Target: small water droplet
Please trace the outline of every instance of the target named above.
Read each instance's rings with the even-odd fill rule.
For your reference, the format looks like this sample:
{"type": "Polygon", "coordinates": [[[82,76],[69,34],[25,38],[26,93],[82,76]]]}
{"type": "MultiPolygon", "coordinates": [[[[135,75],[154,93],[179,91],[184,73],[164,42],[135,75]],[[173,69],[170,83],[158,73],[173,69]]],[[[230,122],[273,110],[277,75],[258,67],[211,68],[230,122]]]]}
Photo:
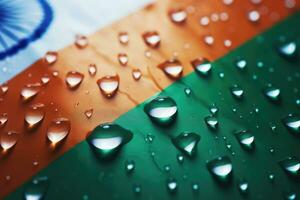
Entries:
{"type": "Polygon", "coordinates": [[[170,165],[165,165],[164,168],[165,172],[170,172],[171,168],[170,165]]]}
{"type": "Polygon", "coordinates": [[[50,65],[54,64],[57,60],[58,58],[58,53],[54,51],[48,51],[45,55],[44,59],[47,64],[50,65]]]}
{"type": "Polygon", "coordinates": [[[248,15],[248,20],[251,22],[258,22],[260,19],[260,14],[257,10],[253,10],[249,12],[248,15]]]}
{"type": "Polygon", "coordinates": [[[190,88],[185,88],[184,91],[187,96],[190,96],[192,91],[191,90],[190,88]]]}
{"type": "Polygon", "coordinates": [[[296,176],[300,175],[300,162],[296,157],[292,156],[290,156],[283,160],[279,161],[279,165],[283,168],[282,169],[286,171],[289,175],[296,176]]]}
{"type": "Polygon", "coordinates": [[[91,76],[95,76],[97,72],[97,68],[96,64],[90,64],[88,67],[88,71],[90,75],[91,76]]]}
{"type": "Polygon", "coordinates": [[[223,0],[223,2],[225,5],[229,5],[233,4],[234,0],[223,0]]]}
{"type": "Polygon", "coordinates": [[[238,190],[241,192],[239,193],[246,194],[248,191],[248,187],[249,189],[248,182],[245,180],[243,179],[239,181],[238,186],[238,190]]]}
{"type": "Polygon", "coordinates": [[[203,16],[202,18],[201,16],[200,23],[202,26],[206,26],[209,25],[210,21],[209,17],[205,16],[203,16]]]}
{"type": "Polygon", "coordinates": [[[187,12],[185,10],[181,9],[172,9],[170,10],[169,10],[168,14],[172,22],[177,24],[181,24],[185,22],[187,18],[187,12]]]}
{"type": "Polygon", "coordinates": [[[125,163],[125,169],[127,173],[132,173],[135,168],[135,162],[132,160],[127,160],[125,163]]]}
{"type": "Polygon", "coordinates": [[[13,148],[16,144],[17,143],[20,136],[20,134],[14,131],[6,131],[8,132],[3,132],[0,136],[0,144],[3,150],[6,151],[13,148]]]}
{"type": "Polygon", "coordinates": [[[279,54],[283,57],[288,59],[293,58],[297,55],[297,45],[295,41],[291,41],[287,42],[282,42],[282,43],[278,45],[277,49],[279,54]]]}
{"type": "Polygon", "coordinates": [[[21,97],[24,102],[26,102],[30,100],[38,94],[40,90],[40,85],[41,87],[40,83],[35,83],[37,84],[28,84],[24,86],[21,90],[21,97]]]}
{"type": "Polygon", "coordinates": [[[197,134],[193,132],[183,132],[177,136],[173,138],[172,137],[172,142],[176,148],[177,148],[184,153],[189,156],[192,157],[196,155],[198,142],[199,142],[201,138],[200,135],[197,134]]]}
{"type": "Polygon", "coordinates": [[[217,113],[219,110],[217,106],[213,104],[212,107],[211,105],[209,109],[211,114],[213,115],[217,114],[217,113]]]}
{"type": "Polygon", "coordinates": [[[214,37],[210,35],[206,35],[205,37],[204,35],[204,40],[205,44],[209,45],[210,47],[214,42],[214,37]]]}
{"type": "Polygon", "coordinates": [[[198,74],[202,76],[208,76],[212,68],[212,66],[210,62],[210,61],[205,58],[200,58],[193,60],[191,63],[193,67],[198,74]]]}
{"type": "Polygon", "coordinates": [[[86,36],[82,35],[76,35],[75,38],[75,44],[77,48],[81,49],[85,48],[88,44],[88,40],[86,36]]]}
{"type": "Polygon", "coordinates": [[[137,81],[138,80],[142,77],[142,71],[141,73],[140,69],[135,68],[137,69],[132,69],[132,75],[133,79],[137,81]]]}
{"type": "Polygon", "coordinates": [[[127,45],[129,41],[129,36],[127,32],[120,32],[118,35],[118,37],[120,44],[125,45],[127,45]]]}
{"type": "Polygon", "coordinates": [[[99,87],[101,92],[105,97],[109,98],[113,97],[116,93],[119,87],[119,77],[118,75],[115,75],[111,76],[107,76],[103,77],[97,81],[98,87],[99,87]]]}
{"type": "Polygon", "coordinates": [[[38,103],[30,106],[29,107],[26,111],[25,114],[25,119],[24,117],[26,127],[31,130],[35,128],[43,121],[45,113],[44,108],[44,104],[38,103]]]}
{"type": "Polygon", "coordinates": [[[7,113],[4,113],[0,114],[0,128],[4,127],[6,124],[8,120],[8,116],[7,113]]]}
{"type": "Polygon", "coordinates": [[[246,130],[241,130],[243,131],[239,131],[235,133],[235,136],[238,141],[243,148],[247,150],[252,150],[254,147],[255,142],[254,144],[255,139],[254,135],[250,132],[246,130]]]}
{"type": "Polygon", "coordinates": [[[128,57],[126,53],[119,53],[118,56],[118,60],[120,64],[120,65],[125,66],[127,65],[129,59],[128,58],[128,57]]]}
{"type": "Polygon", "coordinates": [[[145,141],[151,143],[152,143],[155,137],[155,136],[151,134],[147,134],[145,137],[145,141]]]}
{"type": "Polygon", "coordinates": [[[241,87],[237,85],[232,85],[234,86],[230,87],[231,94],[237,99],[242,99],[243,95],[244,95],[244,91],[241,87]]]}
{"type": "Polygon", "coordinates": [[[88,135],[86,139],[89,144],[91,148],[99,158],[113,158],[113,154],[114,156],[120,150],[122,146],[129,142],[132,138],[133,136],[132,132],[116,124],[110,123],[106,123],[98,126],[88,135]]]}
{"type": "Polygon", "coordinates": [[[180,61],[176,59],[171,59],[173,60],[168,60],[158,65],[159,68],[169,77],[173,79],[177,79],[181,77],[182,76],[183,68],[183,67],[180,61]]]}
{"type": "Polygon", "coordinates": [[[166,183],[167,189],[170,193],[173,193],[177,191],[178,184],[176,180],[174,179],[168,179],[166,183]]]}
{"type": "Polygon", "coordinates": [[[156,98],[147,103],[144,108],[144,112],[149,116],[151,120],[160,125],[168,125],[172,123],[176,118],[177,114],[177,110],[178,110],[176,102],[171,98],[169,97],[156,97],[156,98]]]}
{"type": "Polygon", "coordinates": [[[48,140],[52,143],[50,144],[54,146],[57,144],[62,142],[68,135],[70,131],[71,127],[71,125],[69,120],[65,118],[55,118],[50,124],[47,130],[47,136],[48,140]]]}
{"type": "Polygon", "coordinates": [[[290,132],[298,134],[300,133],[300,117],[298,115],[294,114],[290,114],[282,120],[283,123],[290,132]]]}
{"type": "Polygon", "coordinates": [[[143,37],[145,44],[152,48],[158,48],[160,44],[161,39],[158,33],[159,32],[153,31],[150,31],[143,33],[142,37],[143,37]]]}
{"type": "Polygon", "coordinates": [[[48,84],[50,80],[50,76],[46,74],[45,75],[41,77],[41,81],[43,85],[44,85],[48,84]]]}
{"type": "Polygon", "coordinates": [[[230,158],[226,156],[222,156],[224,157],[219,157],[215,159],[211,160],[207,162],[207,167],[211,174],[218,180],[223,182],[227,182],[229,179],[232,172],[232,164],[230,158]]]}
{"type": "Polygon", "coordinates": [[[192,191],[194,192],[198,192],[199,190],[199,183],[195,182],[193,183],[192,184],[192,191]]]}
{"type": "Polygon", "coordinates": [[[208,127],[209,128],[212,130],[217,130],[219,122],[218,121],[216,117],[212,116],[207,116],[206,118],[205,116],[205,120],[204,118],[206,124],[208,127]]]}
{"type": "Polygon", "coordinates": [[[280,89],[278,88],[273,87],[269,86],[267,87],[263,90],[264,94],[269,100],[274,101],[278,101],[280,98],[280,89]]]}
{"type": "Polygon", "coordinates": [[[84,77],[85,76],[81,73],[76,71],[71,71],[67,73],[65,81],[68,87],[68,88],[73,89],[74,89],[78,88],[82,81],[84,77]]]}
{"type": "Polygon", "coordinates": [[[178,163],[183,163],[184,161],[184,156],[180,154],[177,154],[176,158],[177,158],[178,163]]]}
{"type": "Polygon", "coordinates": [[[297,193],[293,191],[289,191],[285,192],[285,196],[284,194],[286,200],[296,200],[297,198],[297,193]]]}
{"type": "Polygon", "coordinates": [[[24,199],[27,200],[40,200],[44,199],[47,190],[49,185],[49,181],[47,177],[39,177],[32,180],[32,181],[26,184],[24,192],[24,199]]]}
{"type": "Polygon", "coordinates": [[[142,190],[141,186],[137,185],[136,184],[133,188],[134,193],[136,194],[140,194],[142,190]]]}
{"type": "Polygon", "coordinates": [[[93,109],[91,109],[93,108],[89,109],[84,112],[85,116],[89,119],[92,117],[93,113],[93,109]]]}
{"type": "Polygon", "coordinates": [[[274,177],[275,179],[274,173],[273,175],[272,173],[268,175],[268,178],[270,182],[274,182],[274,177]]]}
{"type": "Polygon", "coordinates": [[[237,68],[242,70],[245,69],[247,65],[247,61],[243,59],[238,59],[235,64],[235,65],[237,68]]]}

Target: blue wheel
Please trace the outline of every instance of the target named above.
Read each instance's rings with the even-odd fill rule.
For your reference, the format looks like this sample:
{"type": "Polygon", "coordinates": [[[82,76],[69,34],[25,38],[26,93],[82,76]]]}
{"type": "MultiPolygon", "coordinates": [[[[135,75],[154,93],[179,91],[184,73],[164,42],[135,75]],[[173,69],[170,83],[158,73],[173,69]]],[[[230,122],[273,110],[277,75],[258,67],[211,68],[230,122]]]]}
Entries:
{"type": "Polygon", "coordinates": [[[33,41],[37,40],[45,33],[53,19],[53,13],[52,9],[46,0],[0,0],[0,60],[13,55],[25,48],[33,41]]]}

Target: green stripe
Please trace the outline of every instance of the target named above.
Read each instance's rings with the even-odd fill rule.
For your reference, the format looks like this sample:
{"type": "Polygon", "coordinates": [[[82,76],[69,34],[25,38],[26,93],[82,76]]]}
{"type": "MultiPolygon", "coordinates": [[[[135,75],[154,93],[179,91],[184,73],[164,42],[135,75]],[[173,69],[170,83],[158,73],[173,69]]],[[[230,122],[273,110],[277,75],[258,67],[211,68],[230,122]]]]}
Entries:
{"type": "MultiPolygon", "coordinates": [[[[39,173],[37,176],[47,176],[50,182],[45,199],[82,199],[87,196],[91,199],[162,199],[238,199],[242,198],[237,188],[237,183],[240,178],[245,178],[249,184],[249,190],[248,199],[282,199],[284,191],[292,189],[300,194],[300,182],[289,177],[280,167],[277,162],[290,155],[300,158],[300,138],[290,133],[281,123],[281,119],[289,113],[299,113],[299,106],[295,102],[300,96],[298,91],[300,84],[300,59],[291,61],[279,56],[274,47],[280,36],[296,39],[300,45],[300,13],[298,12],[281,23],[253,39],[214,63],[211,76],[207,79],[193,73],[174,83],[158,95],[172,97],[178,105],[178,113],[176,122],[168,127],[161,127],[154,124],[143,111],[144,103],[138,106],[120,117],[115,122],[135,133],[133,139],[125,145],[115,160],[109,161],[103,161],[96,157],[89,147],[87,142],[83,141],[39,173]],[[194,131],[201,135],[196,158],[191,160],[186,156],[183,164],[179,164],[176,157],[179,152],[172,143],[170,138],[184,131],[194,131]],[[206,161],[222,155],[229,156],[233,164],[233,180],[225,185],[219,185],[206,168],[206,161]],[[232,132],[239,129],[248,129],[256,136],[256,149],[251,153],[242,149],[232,132]],[[220,110],[217,115],[220,125],[217,132],[210,131],[204,122],[204,118],[209,115],[209,106],[215,102],[220,110]],[[268,82],[280,88],[282,97],[281,103],[272,103],[263,95],[261,91],[268,82]],[[244,98],[239,101],[233,98],[228,89],[234,84],[240,85],[245,91],[244,98]],[[165,187],[167,178],[175,178],[178,182],[178,191],[174,194],[170,194],[165,187]],[[233,65],[238,56],[247,60],[247,69],[241,72],[233,65]],[[125,167],[125,160],[134,160],[136,165],[132,174],[126,174],[125,167]],[[191,186],[192,182],[198,182],[200,187],[198,193],[192,192],[191,186]],[[147,143],[144,138],[148,133],[155,136],[153,143],[147,143]],[[135,184],[140,185],[142,190],[138,196],[132,191],[135,184]],[[184,90],[187,86],[193,91],[190,96],[185,95],[184,90]],[[274,182],[269,181],[268,176],[271,172],[275,177],[274,182]],[[275,133],[270,130],[270,123],[277,126],[275,133]],[[229,150],[223,137],[232,145],[232,150],[229,150]],[[164,165],[170,165],[170,172],[164,172],[164,165]],[[258,61],[262,61],[265,65],[261,68],[256,66],[258,61]],[[218,76],[222,71],[225,75],[223,79],[218,76]],[[256,107],[260,109],[258,113],[253,113],[256,107]],[[270,148],[274,148],[274,153],[270,154],[270,148]],[[257,80],[253,80],[253,75],[257,75],[257,80]],[[232,109],[236,107],[237,111],[233,113],[232,109]],[[151,156],[151,152],[155,152],[155,157],[151,156]]],[[[8,196],[7,199],[22,199],[25,184],[8,196]]]]}

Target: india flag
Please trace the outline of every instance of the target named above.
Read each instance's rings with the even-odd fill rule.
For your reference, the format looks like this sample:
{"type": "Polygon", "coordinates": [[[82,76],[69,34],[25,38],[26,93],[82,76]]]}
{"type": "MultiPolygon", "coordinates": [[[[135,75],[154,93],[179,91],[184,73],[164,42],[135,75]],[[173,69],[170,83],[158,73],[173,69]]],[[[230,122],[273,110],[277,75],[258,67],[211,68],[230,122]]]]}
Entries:
{"type": "Polygon", "coordinates": [[[150,200],[237,199],[297,199],[300,194],[300,100],[300,3],[296,0],[109,0],[0,0],[0,199],[51,200],[69,199],[98,200],[118,200],[141,199],[150,200]]]}

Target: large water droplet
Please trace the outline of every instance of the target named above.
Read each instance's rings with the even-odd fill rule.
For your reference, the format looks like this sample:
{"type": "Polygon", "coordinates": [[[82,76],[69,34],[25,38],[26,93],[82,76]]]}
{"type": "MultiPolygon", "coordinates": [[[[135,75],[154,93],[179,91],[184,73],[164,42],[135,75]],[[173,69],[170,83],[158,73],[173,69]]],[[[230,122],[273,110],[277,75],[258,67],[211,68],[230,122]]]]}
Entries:
{"type": "Polygon", "coordinates": [[[88,40],[86,36],[82,35],[76,35],[75,40],[75,44],[77,47],[77,48],[81,49],[85,48],[88,44],[88,40]]]}
{"type": "Polygon", "coordinates": [[[6,124],[8,120],[8,116],[7,113],[4,113],[0,114],[0,128],[4,127],[6,124]]]}
{"type": "Polygon", "coordinates": [[[119,63],[123,66],[126,66],[128,62],[129,58],[128,60],[128,57],[126,53],[119,53],[118,55],[118,59],[119,63]]]}
{"type": "Polygon", "coordinates": [[[172,139],[172,141],[175,147],[177,148],[187,155],[191,157],[195,156],[196,155],[198,142],[199,142],[201,137],[197,134],[192,132],[184,132],[172,139]]]}
{"type": "Polygon", "coordinates": [[[228,181],[232,172],[232,164],[230,158],[226,156],[222,156],[224,157],[219,157],[210,161],[207,162],[207,167],[211,174],[218,180],[224,182],[228,181]]]}
{"type": "Polygon", "coordinates": [[[112,156],[116,154],[121,148],[121,147],[127,143],[131,140],[133,136],[132,132],[116,124],[110,123],[106,123],[98,126],[88,135],[86,139],[90,146],[94,151],[98,157],[103,158],[113,158],[112,156]]]}
{"type": "Polygon", "coordinates": [[[294,114],[290,114],[282,120],[283,123],[290,132],[298,134],[300,133],[300,117],[298,115],[294,114]]]}
{"type": "Polygon", "coordinates": [[[168,179],[166,183],[167,189],[170,193],[173,193],[177,191],[177,189],[178,185],[176,180],[174,179],[168,179]]]}
{"type": "Polygon", "coordinates": [[[119,42],[123,45],[127,45],[129,41],[129,37],[127,32],[120,32],[118,35],[119,42]]]}
{"type": "Polygon", "coordinates": [[[40,103],[32,105],[26,110],[25,115],[25,119],[24,117],[26,127],[29,129],[33,129],[37,127],[42,121],[44,117],[45,112],[44,109],[44,105],[40,103]]]}
{"type": "Polygon", "coordinates": [[[290,175],[291,175],[295,176],[300,175],[300,163],[299,159],[295,158],[297,157],[292,156],[290,157],[289,157],[283,160],[279,161],[279,163],[282,168],[283,169],[290,175]]]}
{"type": "Polygon", "coordinates": [[[132,69],[132,75],[133,79],[137,81],[138,80],[142,77],[142,72],[138,69],[132,69]]]}
{"type": "Polygon", "coordinates": [[[48,51],[45,56],[44,59],[47,64],[50,65],[54,64],[57,60],[58,58],[58,53],[54,51],[48,51]]]}
{"type": "Polygon", "coordinates": [[[169,10],[168,14],[172,22],[177,24],[181,24],[185,22],[187,17],[187,12],[185,10],[181,9],[172,9],[170,10],[169,10]]]}
{"type": "Polygon", "coordinates": [[[40,200],[44,199],[47,190],[49,185],[49,181],[47,177],[39,177],[34,179],[26,185],[24,192],[24,199],[27,200],[40,200]]]}
{"type": "Polygon", "coordinates": [[[208,76],[212,68],[212,66],[210,62],[210,61],[205,58],[200,58],[193,60],[191,63],[197,73],[198,74],[202,76],[208,76]]]}
{"type": "Polygon", "coordinates": [[[218,126],[218,121],[216,117],[211,116],[207,116],[206,118],[205,116],[205,120],[204,118],[206,124],[208,127],[209,128],[213,130],[217,130],[218,126]]]}
{"type": "Polygon", "coordinates": [[[254,147],[255,142],[254,144],[255,139],[254,135],[250,132],[246,130],[241,130],[243,131],[239,131],[235,133],[235,136],[238,141],[243,148],[247,150],[252,150],[254,147]]]}
{"type": "Polygon", "coordinates": [[[21,97],[24,102],[26,102],[30,100],[38,94],[40,90],[40,85],[41,87],[40,83],[35,83],[37,84],[28,84],[24,86],[21,90],[21,97]]]}
{"type": "Polygon", "coordinates": [[[71,125],[69,120],[65,118],[55,118],[50,124],[47,130],[47,136],[48,140],[52,143],[50,144],[54,146],[57,144],[62,142],[68,135],[70,131],[71,127],[71,125]]]}
{"type": "Polygon", "coordinates": [[[297,54],[297,45],[295,41],[288,41],[290,42],[285,42],[279,45],[278,45],[277,49],[280,55],[285,58],[294,58],[297,54]]]}
{"type": "Polygon", "coordinates": [[[144,33],[143,32],[142,38],[143,36],[144,41],[146,44],[147,45],[150,47],[155,48],[159,47],[160,43],[161,40],[159,35],[158,32],[154,31],[149,31],[144,33]]]}
{"type": "Polygon", "coordinates": [[[177,110],[178,110],[176,102],[171,98],[169,97],[157,97],[146,104],[144,108],[145,113],[149,116],[151,120],[152,120],[156,123],[162,125],[168,125],[173,122],[176,118],[177,114],[177,110]]]}
{"type": "Polygon", "coordinates": [[[278,88],[276,88],[269,86],[267,87],[263,90],[264,94],[269,100],[274,101],[278,101],[280,98],[280,89],[278,88]]]}
{"type": "Polygon", "coordinates": [[[168,60],[158,65],[159,68],[162,69],[165,74],[169,77],[173,79],[177,79],[181,77],[182,76],[183,68],[183,67],[180,61],[176,59],[171,59],[173,60],[168,60]]]}
{"type": "Polygon", "coordinates": [[[231,87],[230,88],[231,94],[237,99],[242,99],[244,92],[244,91],[240,86],[236,85],[235,85],[231,87]]]}
{"type": "Polygon", "coordinates": [[[82,81],[84,77],[85,76],[81,73],[76,71],[71,71],[67,73],[66,78],[65,80],[67,85],[70,89],[74,89],[78,88],[82,81]]]}
{"type": "Polygon", "coordinates": [[[115,76],[107,76],[103,77],[97,81],[98,86],[99,86],[101,92],[105,97],[109,98],[113,97],[116,93],[119,87],[119,76],[117,75],[113,75],[115,76]]]}
{"type": "Polygon", "coordinates": [[[6,151],[14,147],[16,144],[20,136],[20,134],[16,132],[12,131],[6,131],[8,132],[3,132],[0,136],[0,144],[3,150],[6,151]]]}

